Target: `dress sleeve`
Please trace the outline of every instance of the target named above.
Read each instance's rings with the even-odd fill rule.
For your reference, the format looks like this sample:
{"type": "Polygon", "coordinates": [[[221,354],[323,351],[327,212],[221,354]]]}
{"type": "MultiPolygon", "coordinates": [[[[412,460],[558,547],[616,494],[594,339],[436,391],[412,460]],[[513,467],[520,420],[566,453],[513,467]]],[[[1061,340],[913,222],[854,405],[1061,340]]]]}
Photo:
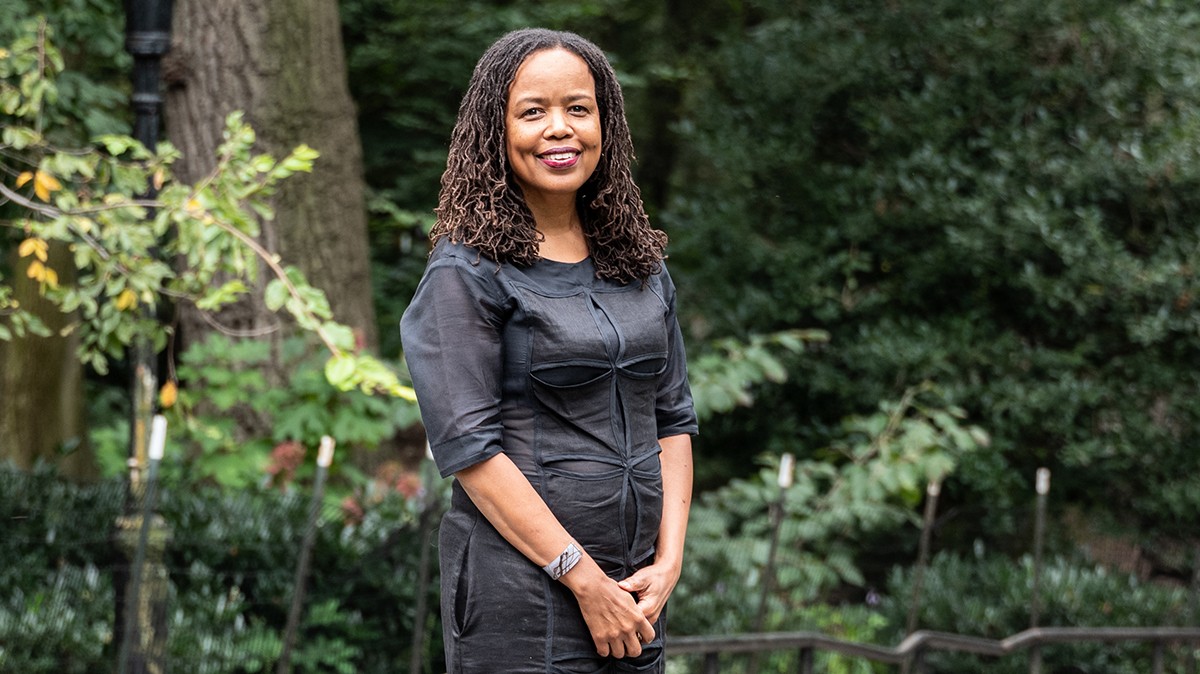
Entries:
{"type": "Polygon", "coordinates": [[[432,454],[442,476],[446,477],[500,453],[502,446],[502,427],[500,409],[502,374],[500,330],[503,324],[503,307],[494,278],[455,255],[432,259],[400,323],[404,356],[409,368],[432,454]]]}
{"type": "Polygon", "coordinates": [[[672,281],[664,266],[662,273],[663,298],[667,306],[668,354],[667,367],[660,380],[656,403],[656,413],[659,439],[682,434],[698,435],[698,424],[688,379],[686,353],[676,312],[676,292],[672,281]]]}

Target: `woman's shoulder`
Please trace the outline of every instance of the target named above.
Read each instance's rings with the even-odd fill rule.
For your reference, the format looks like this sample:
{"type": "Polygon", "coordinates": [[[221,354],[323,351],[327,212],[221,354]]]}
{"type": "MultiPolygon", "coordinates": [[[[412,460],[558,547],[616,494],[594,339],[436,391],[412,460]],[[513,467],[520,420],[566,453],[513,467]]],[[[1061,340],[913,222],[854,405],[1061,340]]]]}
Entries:
{"type": "Polygon", "coordinates": [[[659,262],[656,270],[648,277],[647,282],[655,286],[669,289],[673,291],[674,285],[669,271],[666,257],[664,256],[659,262]]]}
{"type": "Polygon", "coordinates": [[[459,270],[461,274],[490,282],[497,282],[502,266],[490,258],[476,247],[442,238],[435,242],[426,265],[426,275],[435,268],[446,267],[451,267],[459,270]]]}
{"type": "Polygon", "coordinates": [[[431,265],[436,262],[448,261],[452,264],[465,264],[471,267],[478,267],[490,261],[478,248],[459,242],[452,241],[447,237],[443,237],[435,242],[429,257],[429,264],[431,265]]]}

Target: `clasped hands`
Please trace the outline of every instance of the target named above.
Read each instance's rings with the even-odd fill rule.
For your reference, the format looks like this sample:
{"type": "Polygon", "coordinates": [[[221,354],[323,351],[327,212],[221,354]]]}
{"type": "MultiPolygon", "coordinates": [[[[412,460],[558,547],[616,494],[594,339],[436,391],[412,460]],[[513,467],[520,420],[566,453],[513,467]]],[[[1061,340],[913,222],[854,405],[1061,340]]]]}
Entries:
{"type": "Polygon", "coordinates": [[[599,655],[619,658],[639,656],[645,643],[652,641],[656,635],[653,625],[658,619],[680,574],[669,565],[656,563],[639,570],[627,578],[620,581],[611,580],[596,567],[589,569],[576,569],[582,573],[572,579],[573,573],[566,574],[562,579],[575,594],[599,655]]]}

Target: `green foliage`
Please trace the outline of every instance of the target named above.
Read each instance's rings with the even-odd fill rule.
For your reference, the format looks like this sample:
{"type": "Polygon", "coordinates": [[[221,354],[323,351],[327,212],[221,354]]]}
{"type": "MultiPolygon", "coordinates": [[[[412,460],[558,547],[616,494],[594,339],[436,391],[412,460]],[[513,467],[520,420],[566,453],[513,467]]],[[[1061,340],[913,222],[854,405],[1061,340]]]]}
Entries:
{"type": "MultiPolygon", "coordinates": [[[[918,628],[1003,639],[1029,627],[1033,566],[1031,558],[1023,557],[1018,564],[1005,557],[985,554],[979,545],[974,555],[936,554],[924,575],[918,628]]],[[[1064,558],[1055,558],[1044,564],[1038,594],[1041,626],[1136,627],[1195,624],[1195,605],[1184,588],[1139,582],[1135,577],[1098,568],[1077,565],[1064,558]]],[[[1127,674],[1150,671],[1150,651],[1142,644],[1082,644],[1045,647],[1043,651],[1045,672],[1072,665],[1085,671],[1127,674]]],[[[959,655],[938,654],[929,656],[930,672],[978,671],[985,663],[989,674],[1016,674],[1029,671],[1026,653],[995,660],[959,655]]],[[[880,610],[896,628],[889,637],[897,642],[903,637],[898,628],[905,626],[915,571],[895,568],[880,610]]]]}
{"type": "Polygon", "coordinates": [[[168,657],[175,662],[189,662],[189,670],[199,674],[220,674],[233,671],[266,672],[281,654],[283,645],[279,632],[261,618],[237,584],[226,588],[209,568],[195,564],[191,570],[198,575],[198,581],[185,590],[176,590],[174,598],[175,610],[168,625],[168,657]]]}
{"type": "Polygon", "coordinates": [[[51,470],[40,468],[24,474],[0,464],[0,522],[4,522],[4,535],[0,536],[0,672],[64,672],[81,674],[94,672],[107,643],[112,638],[112,584],[109,569],[116,560],[116,553],[108,544],[107,536],[120,509],[121,491],[101,486],[76,487],[58,481],[51,470]]]}
{"type": "Polygon", "coordinates": [[[803,352],[804,342],[824,342],[829,338],[826,332],[813,330],[791,330],[765,335],[753,335],[747,342],[731,339],[718,340],[711,350],[689,361],[689,379],[697,415],[701,421],[715,414],[729,411],[737,407],[748,407],[753,405],[752,387],[765,383],[781,383],[787,380],[786,367],[773,352],[780,350],[792,353],[803,352]]]}
{"type": "Polygon", "coordinates": [[[1200,512],[1200,495],[1183,477],[1200,469],[1195,451],[1200,418],[1196,362],[1200,362],[1200,232],[1187,216],[1200,205],[1200,42],[1200,12],[1192,4],[1090,0],[1026,0],[997,4],[943,0],[889,5],[825,0],[803,3],[745,2],[720,34],[717,47],[689,52],[694,67],[674,128],[682,139],[671,200],[661,216],[673,238],[672,263],[687,321],[705,339],[813,326],[830,332],[819,357],[788,361],[789,381],[730,425],[710,424],[697,444],[700,457],[781,447],[802,432],[818,447],[845,414],[863,410],[920,380],[938,381],[948,399],[995,433],[995,447],[962,465],[962,490],[950,496],[998,536],[1016,533],[1006,516],[1037,465],[1056,467],[1056,488],[1069,501],[1128,504],[1136,526],[1168,534],[1186,531],[1200,512]]]}
{"type": "Polygon", "coordinates": [[[121,4],[100,0],[7,0],[0,8],[0,45],[7,47],[29,33],[27,26],[31,17],[44,16],[48,27],[52,25],[66,68],[56,80],[57,101],[54,107],[46,111],[44,130],[57,143],[74,146],[96,135],[122,133],[130,127],[129,76],[132,60],[124,48],[124,13],[121,4]]]}
{"type": "Polygon", "coordinates": [[[0,672],[61,672],[65,674],[94,674],[94,664],[101,660],[105,642],[111,639],[111,628],[112,587],[110,577],[101,573],[92,565],[81,567],[70,566],[37,577],[36,582],[24,586],[6,586],[12,588],[0,602],[0,672]]]}
{"type": "Polygon", "coordinates": [[[722,488],[703,494],[692,510],[684,569],[673,603],[672,629],[694,634],[724,634],[751,631],[766,581],[764,576],[773,529],[777,531],[779,544],[764,630],[803,629],[795,620],[801,608],[821,599],[832,589],[843,584],[862,586],[865,582],[857,565],[856,543],[865,533],[914,522],[912,508],[918,504],[926,483],[940,483],[968,454],[988,442],[981,430],[961,423],[961,411],[931,405],[929,387],[921,387],[870,416],[847,418],[838,438],[814,457],[796,463],[794,483],[781,488],[779,461],[770,456],[754,478],[736,479],[722,488]]]}
{"type": "MultiPolygon", "coordinates": [[[[403,399],[370,395],[357,390],[340,391],[329,386],[322,354],[303,338],[285,340],[276,354],[270,342],[261,340],[237,340],[215,334],[181,354],[176,374],[183,384],[176,404],[168,412],[168,448],[161,469],[168,479],[185,479],[240,488],[267,481],[284,488],[295,479],[310,479],[315,462],[315,449],[326,434],[337,440],[339,452],[376,448],[399,430],[418,422],[417,406],[403,399]],[[264,375],[266,362],[278,357],[288,375],[287,381],[269,382],[264,375]],[[289,458],[279,447],[298,445],[303,457],[289,458]],[[260,433],[247,436],[247,428],[257,429],[260,433]]],[[[106,475],[115,477],[125,470],[123,457],[127,454],[127,421],[117,416],[92,431],[92,441],[106,475]]],[[[332,467],[333,475],[348,478],[351,485],[363,480],[347,463],[338,461],[332,467]]],[[[344,490],[348,485],[346,480],[333,483],[336,490],[344,490]]]]}
{"type": "MultiPolygon", "coordinates": [[[[0,148],[0,195],[22,209],[16,219],[0,220],[1,226],[24,237],[17,249],[27,277],[38,281],[43,295],[61,309],[79,318],[63,332],[80,331],[79,359],[101,373],[135,341],[147,338],[160,350],[165,343],[167,328],[152,317],[163,295],[213,311],[245,294],[247,286],[239,280],[255,278],[260,262],[275,276],[266,289],[266,303],[274,310],[285,310],[300,328],[314,333],[331,353],[332,384],[340,390],[357,389],[413,399],[411,389],[400,385],[395,373],[370,356],[353,353],[352,331],[334,321],[325,293],[309,285],[297,268],[285,266],[257,242],[260,220],[274,217],[267,200],[281,181],[296,173],[309,171],[318,153],[303,144],[281,159],[254,153],[255,133],[236,111],[228,117],[215,169],[193,186],[171,182],[170,166],[178,155],[168,144],[153,152],[127,136],[109,134],[96,137],[90,148],[55,147],[42,131],[53,118],[59,90],[56,76],[65,68],[62,56],[50,39],[51,28],[41,19],[28,22],[24,32],[0,53],[0,148]],[[76,274],[72,283],[51,266],[47,252],[51,241],[62,242],[71,251],[76,274]],[[239,279],[218,285],[214,281],[224,275],[239,279]]],[[[37,328],[30,314],[12,301],[8,288],[0,292],[0,319],[8,319],[2,338],[37,328]]]]}
{"type": "MultiPolygon", "coordinates": [[[[248,489],[232,492],[183,484],[166,486],[159,501],[169,535],[164,562],[170,574],[168,652],[174,663],[190,672],[224,673],[273,670],[280,653],[299,549],[309,507],[307,494],[248,489]]],[[[113,574],[124,562],[108,537],[122,510],[124,487],[115,481],[86,487],[63,483],[47,468],[24,473],[0,466],[0,521],[6,522],[5,536],[0,536],[0,671],[45,674],[56,672],[99,674],[111,671],[116,653],[113,637],[113,574]]],[[[295,672],[394,672],[408,662],[417,592],[420,502],[394,493],[362,504],[361,515],[349,520],[340,508],[324,510],[316,535],[303,624],[292,660],[295,672]]],[[[437,667],[440,661],[441,639],[428,639],[422,659],[437,667]]],[[[437,567],[434,563],[428,606],[436,607],[437,567]]],[[[436,610],[422,627],[436,635],[436,610]]]]}

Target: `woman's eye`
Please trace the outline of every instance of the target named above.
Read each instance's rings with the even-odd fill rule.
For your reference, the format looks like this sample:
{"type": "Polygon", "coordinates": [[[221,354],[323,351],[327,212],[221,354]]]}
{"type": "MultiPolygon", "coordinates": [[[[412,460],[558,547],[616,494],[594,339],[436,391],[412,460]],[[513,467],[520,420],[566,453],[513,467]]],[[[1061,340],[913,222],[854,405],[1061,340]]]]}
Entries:
{"type": "Polygon", "coordinates": [[[541,113],[541,108],[530,108],[522,112],[520,116],[523,117],[532,117],[537,115],[541,113]]]}
{"type": "Polygon", "coordinates": [[[591,111],[585,106],[581,105],[575,105],[570,107],[570,111],[574,114],[586,114],[591,111]]]}

